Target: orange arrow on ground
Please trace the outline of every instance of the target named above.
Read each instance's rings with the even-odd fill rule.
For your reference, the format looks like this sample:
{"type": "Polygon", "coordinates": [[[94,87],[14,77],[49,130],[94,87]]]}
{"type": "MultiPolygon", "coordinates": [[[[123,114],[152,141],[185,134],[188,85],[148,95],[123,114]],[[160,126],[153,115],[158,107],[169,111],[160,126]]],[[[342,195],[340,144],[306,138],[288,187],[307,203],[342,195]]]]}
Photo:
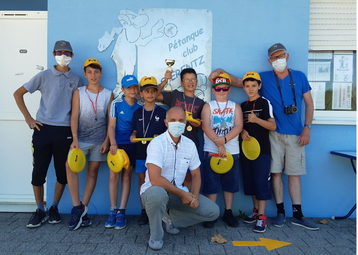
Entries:
{"type": "Polygon", "coordinates": [[[260,241],[232,241],[233,245],[236,246],[265,246],[269,251],[286,246],[292,244],[292,243],[280,241],[264,238],[260,238],[259,237],[260,241]]]}

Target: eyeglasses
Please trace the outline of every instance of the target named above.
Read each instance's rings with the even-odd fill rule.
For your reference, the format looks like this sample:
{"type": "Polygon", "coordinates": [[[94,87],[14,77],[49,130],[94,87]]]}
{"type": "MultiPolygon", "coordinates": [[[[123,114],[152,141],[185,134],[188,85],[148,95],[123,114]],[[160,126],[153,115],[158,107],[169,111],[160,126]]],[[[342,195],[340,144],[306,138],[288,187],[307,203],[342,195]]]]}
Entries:
{"type": "Polygon", "coordinates": [[[58,56],[64,55],[70,57],[71,57],[72,53],[73,52],[65,51],[55,51],[55,55],[58,56]]]}
{"type": "Polygon", "coordinates": [[[197,82],[197,79],[186,79],[182,81],[185,83],[193,83],[197,82]]]}
{"type": "Polygon", "coordinates": [[[283,53],[279,55],[274,57],[270,57],[270,60],[273,62],[277,60],[278,59],[282,59],[286,57],[286,53],[283,53]]]}
{"type": "Polygon", "coordinates": [[[230,88],[231,87],[216,87],[213,89],[217,92],[223,91],[224,92],[228,92],[230,88]]]}

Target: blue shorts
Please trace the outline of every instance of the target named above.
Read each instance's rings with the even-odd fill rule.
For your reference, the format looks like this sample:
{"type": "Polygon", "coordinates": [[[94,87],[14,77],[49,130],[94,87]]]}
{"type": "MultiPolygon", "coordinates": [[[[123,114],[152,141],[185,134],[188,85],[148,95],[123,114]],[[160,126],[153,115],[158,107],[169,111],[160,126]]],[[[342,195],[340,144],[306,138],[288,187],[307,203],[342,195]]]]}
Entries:
{"type": "Polygon", "coordinates": [[[256,160],[248,160],[241,152],[240,159],[243,178],[244,190],[244,195],[255,195],[257,200],[269,200],[272,198],[271,183],[270,165],[271,159],[271,154],[260,154],[256,160]]]}
{"type": "Polygon", "coordinates": [[[136,160],[136,164],[135,171],[138,173],[145,173],[147,169],[147,167],[145,165],[146,160],[136,160]]]}
{"type": "Polygon", "coordinates": [[[136,164],[136,144],[118,144],[118,149],[123,149],[127,154],[129,158],[130,162],[130,166],[134,166],[132,167],[134,168],[136,164]]]}
{"type": "Polygon", "coordinates": [[[209,155],[209,152],[204,152],[204,166],[202,179],[203,181],[203,194],[217,194],[219,190],[220,182],[223,191],[234,193],[239,191],[239,163],[238,154],[233,155],[234,163],[232,168],[227,173],[223,174],[219,174],[213,171],[210,166],[210,161],[212,156],[209,155]]]}

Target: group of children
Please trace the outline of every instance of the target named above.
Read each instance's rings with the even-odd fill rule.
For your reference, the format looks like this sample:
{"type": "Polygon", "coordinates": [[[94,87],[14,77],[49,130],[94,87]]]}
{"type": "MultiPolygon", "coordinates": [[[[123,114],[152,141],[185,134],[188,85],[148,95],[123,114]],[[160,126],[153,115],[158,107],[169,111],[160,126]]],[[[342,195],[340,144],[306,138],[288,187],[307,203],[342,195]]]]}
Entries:
{"type": "MultiPolygon", "coordinates": [[[[243,79],[243,87],[248,96],[248,100],[240,105],[228,99],[231,88],[231,81],[228,74],[221,74],[213,80],[212,91],[215,99],[207,103],[194,95],[197,84],[197,75],[194,69],[186,68],[181,71],[181,85],[184,91],[161,92],[173,72],[167,71],[163,80],[159,85],[154,77],[143,77],[139,83],[134,75],[126,75],[121,81],[123,96],[113,100],[113,93],[100,85],[102,67],[97,59],[87,59],[84,65],[84,75],[88,82],[87,86],[80,86],[72,93],[71,128],[73,140],[70,148],[81,148],[88,158],[87,177],[82,203],[80,199],[78,174],[71,171],[70,166],[66,163],[67,180],[73,204],[69,229],[75,230],[82,226],[91,226],[91,221],[87,215],[89,202],[96,185],[100,162],[105,161],[108,150],[113,156],[120,148],[126,152],[130,160],[130,166],[119,173],[111,171],[109,176],[110,212],[104,227],[109,228],[122,229],[126,227],[125,212],[131,188],[131,179],[134,168],[139,174],[139,189],[144,182],[146,151],[149,141],[137,141],[136,138],[152,138],[166,131],[164,121],[167,111],[154,102],[161,101],[170,107],[176,106],[181,108],[193,118],[188,121],[183,135],[191,139],[199,149],[198,131],[200,127],[204,132],[204,163],[202,179],[203,188],[202,192],[215,203],[221,183],[225,206],[223,221],[231,227],[238,227],[238,222],[232,212],[234,193],[239,192],[239,157],[242,168],[245,195],[252,196],[254,207],[252,214],[243,220],[247,223],[255,223],[254,232],[262,232],[266,231],[265,201],[271,199],[270,174],[270,153],[269,130],[275,130],[276,126],[270,103],[259,95],[261,80],[259,74],[254,72],[246,73],[243,79]],[[223,174],[215,173],[210,166],[210,160],[215,153],[222,157],[230,152],[234,160],[231,170],[223,174]],[[240,149],[243,140],[250,140],[250,137],[255,137],[261,146],[261,153],[256,160],[248,160],[240,149]],[[136,99],[139,91],[145,105],[139,105],[136,99]],[[119,180],[121,174],[121,199],[118,207],[119,180]]],[[[139,224],[149,224],[143,203],[139,224]]],[[[213,228],[216,221],[202,223],[205,228],[213,228]]],[[[184,186],[190,188],[190,173],[184,181],[184,186]]],[[[35,227],[42,224],[35,225],[29,222],[28,227],[35,227]]]]}

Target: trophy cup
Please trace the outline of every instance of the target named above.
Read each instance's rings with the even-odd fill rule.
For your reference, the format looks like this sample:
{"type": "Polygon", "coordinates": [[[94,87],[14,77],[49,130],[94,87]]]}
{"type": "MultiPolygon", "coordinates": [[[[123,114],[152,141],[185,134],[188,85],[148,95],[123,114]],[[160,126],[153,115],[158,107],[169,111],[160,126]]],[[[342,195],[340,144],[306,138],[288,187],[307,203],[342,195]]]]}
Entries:
{"type": "MultiPolygon", "coordinates": [[[[174,65],[175,61],[175,60],[170,59],[166,59],[165,62],[168,67],[167,70],[172,71],[172,66],[174,65]]],[[[171,92],[172,90],[171,83],[171,79],[169,79],[167,83],[164,87],[163,90],[167,92],[171,92]]]]}

